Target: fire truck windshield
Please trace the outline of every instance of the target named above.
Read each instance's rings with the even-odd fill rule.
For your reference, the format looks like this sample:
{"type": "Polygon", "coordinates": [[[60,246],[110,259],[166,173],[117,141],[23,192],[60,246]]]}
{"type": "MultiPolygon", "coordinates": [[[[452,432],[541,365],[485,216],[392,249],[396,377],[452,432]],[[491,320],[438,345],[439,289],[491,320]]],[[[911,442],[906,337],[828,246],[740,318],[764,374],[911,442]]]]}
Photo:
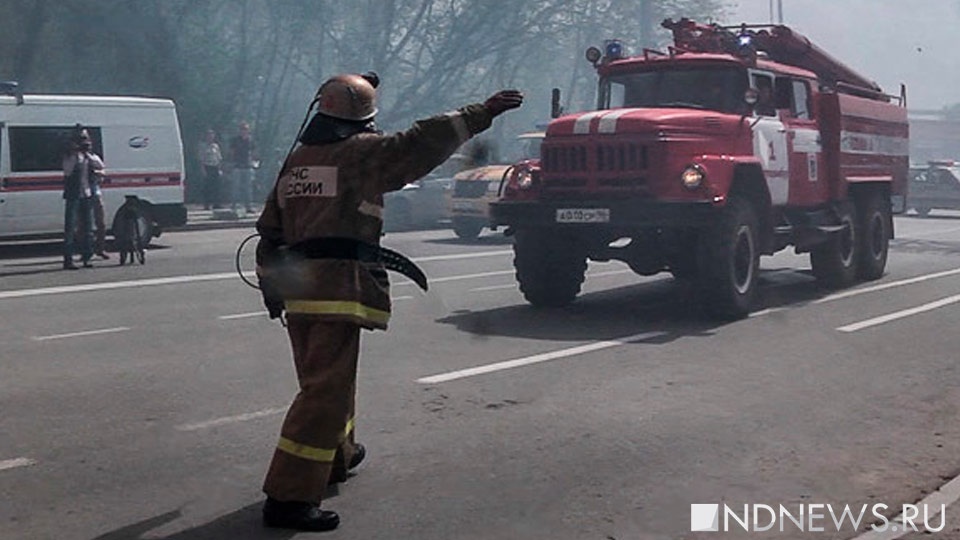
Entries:
{"type": "Polygon", "coordinates": [[[600,108],[686,108],[711,110],[729,113],[741,113],[744,109],[743,95],[747,87],[747,76],[741,69],[726,67],[717,68],[665,69],[609,76],[601,83],[600,108]]]}

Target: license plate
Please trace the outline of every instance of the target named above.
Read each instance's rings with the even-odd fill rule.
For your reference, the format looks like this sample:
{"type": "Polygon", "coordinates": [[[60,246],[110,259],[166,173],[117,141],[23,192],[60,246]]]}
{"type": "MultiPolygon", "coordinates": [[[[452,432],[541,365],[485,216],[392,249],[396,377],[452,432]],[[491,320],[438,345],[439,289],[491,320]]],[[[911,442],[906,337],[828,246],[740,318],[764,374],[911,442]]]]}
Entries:
{"type": "Polygon", "coordinates": [[[610,220],[610,210],[605,208],[592,208],[590,209],[557,209],[556,214],[556,223],[608,223],[610,220]]]}

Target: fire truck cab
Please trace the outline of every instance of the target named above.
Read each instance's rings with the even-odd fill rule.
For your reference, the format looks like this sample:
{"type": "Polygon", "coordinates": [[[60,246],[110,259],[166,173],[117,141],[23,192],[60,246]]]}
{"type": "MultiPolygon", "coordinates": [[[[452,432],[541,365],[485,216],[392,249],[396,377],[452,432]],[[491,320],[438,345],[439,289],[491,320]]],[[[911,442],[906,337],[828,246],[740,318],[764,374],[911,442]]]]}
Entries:
{"type": "Polygon", "coordinates": [[[809,252],[815,277],[830,287],[850,285],[857,279],[877,279],[883,274],[893,227],[893,203],[902,211],[908,168],[908,128],[904,94],[893,98],[786,26],[723,26],[666,20],[664,26],[673,31],[675,44],[667,53],[645,50],[640,56],[624,57],[620,42],[607,42],[606,54],[593,47],[586,53],[599,75],[598,110],[555,118],[548,126],[539,159],[518,163],[504,180],[501,199],[491,206],[492,223],[515,234],[515,263],[522,293],[535,306],[558,306],[573,302],[583,282],[587,260],[623,260],[638,274],[651,275],[663,271],[697,282],[705,304],[714,314],[726,318],[744,317],[756,302],[759,258],[793,245],[797,252],[809,252]]]}

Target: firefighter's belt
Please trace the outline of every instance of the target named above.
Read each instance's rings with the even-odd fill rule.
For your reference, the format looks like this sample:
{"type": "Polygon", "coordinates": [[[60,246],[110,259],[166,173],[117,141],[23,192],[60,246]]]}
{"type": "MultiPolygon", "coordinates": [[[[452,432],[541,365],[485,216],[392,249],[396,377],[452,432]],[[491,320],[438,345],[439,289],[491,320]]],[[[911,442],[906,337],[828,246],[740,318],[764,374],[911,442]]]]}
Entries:
{"type": "Polygon", "coordinates": [[[381,264],[388,270],[397,272],[412,280],[424,291],[428,291],[428,282],[424,273],[413,261],[401,254],[392,250],[350,238],[318,238],[308,239],[291,246],[289,250],[310,259],[342,259],[381,264]]]}

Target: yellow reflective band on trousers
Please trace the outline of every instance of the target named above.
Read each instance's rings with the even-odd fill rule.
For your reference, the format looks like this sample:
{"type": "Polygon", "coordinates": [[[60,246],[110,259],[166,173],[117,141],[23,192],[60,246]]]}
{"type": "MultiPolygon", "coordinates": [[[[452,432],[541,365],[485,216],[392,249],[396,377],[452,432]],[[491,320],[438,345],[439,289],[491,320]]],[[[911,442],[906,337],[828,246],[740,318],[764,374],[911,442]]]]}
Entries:
{"type": "MultiPolygon", "coordinates": [[[[337,449],[327,449],[314,447],[298,443],[284,437],[280,437],[277,448],[289,454],[305,459],[313,461],[328,463],[333,461],[336,454],[337,449]]],[[[341,442],[348,437],[354,429],[355,423],[355,419],[350,417],[340,438],[341,442]]]]}
{"type": "Polygon", "coordinates": [[[278,443],[278,449],[290,454],[307,460],[319,462],[329,463],[333,461],[336,454],[336,449],[326,449],[313,447],[295,442],[283,437],[281,437],[278,443]]]}
{"type": "Polygon", "coordinates": [[[358,302],[348,301],[325,301],[303,300],[289,300],[284,303],[287,313],[298,314],[329,315],[344,315],[353,316],[383,325],[388,323],[390,316],[389,312],[376,309],[366,306],[358,302]]]}

